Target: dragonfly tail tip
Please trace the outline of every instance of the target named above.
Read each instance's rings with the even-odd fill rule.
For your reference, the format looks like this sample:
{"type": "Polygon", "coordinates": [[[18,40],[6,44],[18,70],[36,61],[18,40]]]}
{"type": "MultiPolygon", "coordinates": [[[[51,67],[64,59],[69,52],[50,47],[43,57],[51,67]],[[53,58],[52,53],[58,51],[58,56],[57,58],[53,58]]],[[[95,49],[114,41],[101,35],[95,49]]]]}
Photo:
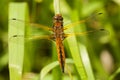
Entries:
{"type": "Polygon", "coordinates": [[[62,73],[64,73],[64,67],[62,67],[62,73]]]}
{"type": "Polygon", "coordinates": [[[64,69],[62,69],[63,74],[64,73],[64,69]]]}

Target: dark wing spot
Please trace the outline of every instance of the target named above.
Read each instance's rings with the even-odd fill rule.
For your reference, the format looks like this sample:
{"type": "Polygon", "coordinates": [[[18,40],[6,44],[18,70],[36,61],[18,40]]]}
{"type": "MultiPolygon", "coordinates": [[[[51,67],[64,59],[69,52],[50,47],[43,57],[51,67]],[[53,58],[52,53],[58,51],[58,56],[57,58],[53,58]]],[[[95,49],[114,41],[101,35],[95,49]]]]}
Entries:
{"type": "Polygon", "coordinates": [[[98,13],[100,15],[104,13],[98,13]]]}
{"type": "Polygon", "coordinates": [[[16,18],[12,18],[12,20],[16,20],[16,18]]]}
{"type": "Polygon", "coordinates": [[[13,35],[13,37],[17,37],[17,35],[13,35]]]}
{"type": "Polygon", "coordinates": [[[99,30],[104,31],[106,29],[101,29],[99,30]]]}

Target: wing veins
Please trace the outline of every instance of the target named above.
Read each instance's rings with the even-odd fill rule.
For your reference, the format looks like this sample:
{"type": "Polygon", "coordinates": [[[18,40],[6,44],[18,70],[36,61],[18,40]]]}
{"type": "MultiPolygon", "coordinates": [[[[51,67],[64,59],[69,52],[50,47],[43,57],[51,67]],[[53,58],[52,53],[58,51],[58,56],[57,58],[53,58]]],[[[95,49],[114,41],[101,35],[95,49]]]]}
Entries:
{"type": "Polygon", "coordinates": [[[83,23],[87,21],[93,17],[97,15],[101,15],[103,13],[99,13],[95,14],[86,18],[86,19],[75,22],[68,24],[64,26],[64,30],[69,29],[67,28],[75,27],[75,25],[77,25],[81,23],[83,23]]]}
{"type": "Polygon", "coordinates": [[[100,29],[98,30],[92,30],[83,32],[75,33],[69,33],[65,34],[65,37],[77,36],[81,36],[88,35],[92,33],[94,33],[100,31],[106,31],[104,29],[100,29]]]}
{"type": "Polygon", "coordinates": [[[14,35],[10,37],[10,41],[12,38],[22,38],[30,40],[43,39],[51,40],[51,37],[53,36],[49,35],[42,35],[44,36],[40,35],[24,35],[26,36],[22,35],[14,35]]]}
{"type": "Polygon", "coordinates": [[[26,24],[30,24],[32,26],[46,30],[52,31],[54,29],[47,27],[49,26],[46,26],[39,24],[27,21],[20,20],[20,19],[13,18],[9,20],[12,20],[16,21],[14,20],[22,22],[26,24]]]}

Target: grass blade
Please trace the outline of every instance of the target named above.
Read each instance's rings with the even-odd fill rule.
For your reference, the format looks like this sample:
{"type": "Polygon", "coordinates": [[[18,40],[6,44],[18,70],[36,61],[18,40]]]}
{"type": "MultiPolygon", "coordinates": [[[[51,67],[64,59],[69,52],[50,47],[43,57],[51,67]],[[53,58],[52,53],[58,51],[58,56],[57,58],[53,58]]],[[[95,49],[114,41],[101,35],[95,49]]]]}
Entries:
{"type": "MultiPolygon", "coordinates": [[[[23,38],[16,37],[12,37],[17,34],[18,35],[22,35],[24,36],[25,32],[25,23],[21,23],[23,24],[16,22],[18,23],[15,23],[13,27],[12,23],[13,25],[13,21],[9,21],[9,28],[8,32],[9,30],[8,36],[9,34],[8,42],[9,40],[9,66],[10,80],[22,80],[22,71],[23,67],[24,51],[24,37],[21,37],[23,38]]],[[[9,6],[9,20],[13,18],[21,19],[21,20],[25,21],[26,17],[25,19],[26,15],[27,5],[26,3],[10,3],[9,6]]]]}
{"type": "MultiPolygon", "coordinates": [[[[76,68],[81,79],[82,80],[95,80],[94,78],[94,74],[93,74],[89,58],[88,53],[87,46],[83,43],[86,43],[86,37],[83,37],[79,39],[80,41],[79,43],[74,35],[73,37],[71,37],[67,38],[67,42],[71,53],[71,55],[75,64],[76,68]]],[[[81,13],[78,12],[79,5],[83,6],[81,5],[83,4],[77,4],[80,3],[78,0],[75,2],[75,7],[76,7],[73,11],[73,8],[70,12],[72,17],[71,16],[72,21],[79,21],[79,17],[81,13]]],[[[73,33],[78,32],[85,31],[85,26],[83,25],[80,26],[84,26],[80,28],[80,27],[78,24],[79,27],[72,28],[66,31],[69,32],[73,33]]]]}
{"type": "MultiPolygon", "coordinates": [[[[40,80],[44,80],[43,79],[49,71],[56,67],[57,66],[59,66],[59,62],[58,61],[54,61],[54,62],[44,67],[41,71],[40,76],[40,80]]],[[[74,63],[72,59],[66,59],[66,63],[70,63],[73,64],[74,63]]]]}

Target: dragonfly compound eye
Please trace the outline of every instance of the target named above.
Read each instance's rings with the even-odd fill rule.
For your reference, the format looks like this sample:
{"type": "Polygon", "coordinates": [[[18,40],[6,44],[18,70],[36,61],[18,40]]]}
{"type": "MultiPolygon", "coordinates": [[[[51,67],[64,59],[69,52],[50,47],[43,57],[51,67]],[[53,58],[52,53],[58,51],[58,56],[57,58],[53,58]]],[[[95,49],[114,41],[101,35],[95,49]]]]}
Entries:
{"type": "Polygon", "coordinates": [[[62,15],[58,14],[56,14],[53,19],[59,21],[63,21],[63,19],[62,15]]]}

